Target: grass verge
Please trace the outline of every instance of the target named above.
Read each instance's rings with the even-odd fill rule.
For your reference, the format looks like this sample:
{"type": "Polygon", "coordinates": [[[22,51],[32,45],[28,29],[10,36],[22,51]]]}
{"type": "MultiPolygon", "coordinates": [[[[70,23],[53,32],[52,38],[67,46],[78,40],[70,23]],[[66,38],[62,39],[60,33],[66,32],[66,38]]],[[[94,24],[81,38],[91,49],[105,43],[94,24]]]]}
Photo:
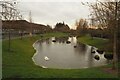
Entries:
{"type": "Polygon", "coordinates": [[[79,42],[90,45],[96,47],[100,49],[104,49],[105,45],[107,45],[109,40],[101,38],[94,38],[96,37],[91,38],[90,36],[81,36],[83,37],[78,37],[78,42],[79,42]]]}

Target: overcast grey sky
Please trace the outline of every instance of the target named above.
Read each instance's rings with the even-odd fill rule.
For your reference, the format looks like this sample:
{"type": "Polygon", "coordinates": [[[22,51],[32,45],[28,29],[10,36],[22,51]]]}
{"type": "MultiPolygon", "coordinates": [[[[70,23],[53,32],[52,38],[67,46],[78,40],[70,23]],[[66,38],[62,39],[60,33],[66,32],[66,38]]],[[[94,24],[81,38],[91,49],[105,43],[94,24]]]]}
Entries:
{"type": "Polygon", "coordinates": [[[74,27],[75,21],[81,18],[88,18],[89,13],[90,15],[89,8],[86,6],[81,4],[81,2],[36,2],[38,1],[34,2],[32,1],[28,2],[30,1],[24,2],[20,2],[19,0],[18,7],[21,13],[24,17],[24,19],[29,20],[29,13],[31,10],[33,22],[36,23],[44,24],[48,24],[52,26],[53,26],[58,22],[63,22],[63,21],[71,27],[74,27]]]}

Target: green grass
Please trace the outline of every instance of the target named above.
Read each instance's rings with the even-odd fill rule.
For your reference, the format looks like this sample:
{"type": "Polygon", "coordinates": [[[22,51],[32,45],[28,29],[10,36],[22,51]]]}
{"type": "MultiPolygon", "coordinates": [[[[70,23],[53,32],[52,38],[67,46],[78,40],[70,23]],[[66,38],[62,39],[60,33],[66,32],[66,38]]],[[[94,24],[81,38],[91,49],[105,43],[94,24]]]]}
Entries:
{"type": "MultiPolygon", "coordinates": [[[[3,46],[2,46],[3,51],[2,55],[3,61],[2,69],[3,74],[3,78],[115,78],[116,76],[117,75],[106,73],[108,72],[104,72],[101,67],[96,67],[84,69],[69,69],[71,70],[64,69],[44,69],[40,67],[35,65],[32,60],[32,56],[34,55],[35,51],[32,46],[32,45],[36,40],[41,39],[41,37],[37,36],[30,38],[23,38],[22,40],[20,39],[13,39],[11,42],[12,45],[11,46],[12,52],[8,51],[8,40],[3,41],[3,46]]],[[[63,35],[65,33],[61,33],[53,34],[55,33],[52,33],[48,34],[44,34],[44,36],[42,38],[48,38],[48,37],[60,35],[59,37],[66,36],[67,36],[67,34],[63,35]]]]}
{"type": "Polygon", "coordinates": [[[103,48],[107,43],[108,45],[108,41],[110,40],[99,38],[93,38],[93,40],[90,36],[86,35],[86,36],[79,37],[78,40],[79,42],[93,46],[98,48],[103,49],[103,48]]]}

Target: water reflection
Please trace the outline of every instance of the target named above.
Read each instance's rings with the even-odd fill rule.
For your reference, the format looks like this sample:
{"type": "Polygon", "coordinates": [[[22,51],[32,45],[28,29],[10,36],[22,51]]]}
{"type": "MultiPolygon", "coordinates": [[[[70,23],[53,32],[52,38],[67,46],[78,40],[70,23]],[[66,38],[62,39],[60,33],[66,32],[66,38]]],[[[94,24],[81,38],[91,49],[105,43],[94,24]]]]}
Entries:
{"type": "Polygon", "coordinates": [[[62,38],[55,37],[55,40],[60,43],[65,43],[68,39],[68,37],[60,37],[62,38]]]}
{"type": "Polygon", "coordinates": [[[103,56],[105,55],[103,54],[101,54],[101,55],[97,53],[97,52],[93,54],[92,52],[91,54],[92,47],[87,45],[81,44],[83,43],[78,43],[76,37],[65,37],[59,38],[54,37],[47,39],[39,40],[36,42],[35,42],[33,46],[36,50],[36,52],[34,56],[33,55],[33,60],[35,63],[36,64],[44,67],[45,68],[51,68],[68,69],[75,69],[84,68],[88,67],[99,66],[107,64],[106,60],[103,56]],[[95,61],[94,56],[97,55],[100,57],[100,60],[96,60],[95,61]],[[72,43],[68,44],[66,43],[66,41],[70,41],[72,43]],[[55,42],[52,41],[55,40],[55,42]],[[47,59],[49,60],[46,60],[47,59]]]}

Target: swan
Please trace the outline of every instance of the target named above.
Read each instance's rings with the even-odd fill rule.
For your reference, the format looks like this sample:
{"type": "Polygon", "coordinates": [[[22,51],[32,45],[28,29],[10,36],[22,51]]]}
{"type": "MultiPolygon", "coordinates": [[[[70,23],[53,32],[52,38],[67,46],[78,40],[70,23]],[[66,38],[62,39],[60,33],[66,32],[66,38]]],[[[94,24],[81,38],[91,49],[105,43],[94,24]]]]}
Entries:
{"type": "Polygon", "coordinates": [[[42,68],[46,68],[48,67],[42,66],[42,68]]]}
{"type": "Polygon", "coordinates": [[[49,59],[46,55],[44,58],[47,62],[49,59]]]}

